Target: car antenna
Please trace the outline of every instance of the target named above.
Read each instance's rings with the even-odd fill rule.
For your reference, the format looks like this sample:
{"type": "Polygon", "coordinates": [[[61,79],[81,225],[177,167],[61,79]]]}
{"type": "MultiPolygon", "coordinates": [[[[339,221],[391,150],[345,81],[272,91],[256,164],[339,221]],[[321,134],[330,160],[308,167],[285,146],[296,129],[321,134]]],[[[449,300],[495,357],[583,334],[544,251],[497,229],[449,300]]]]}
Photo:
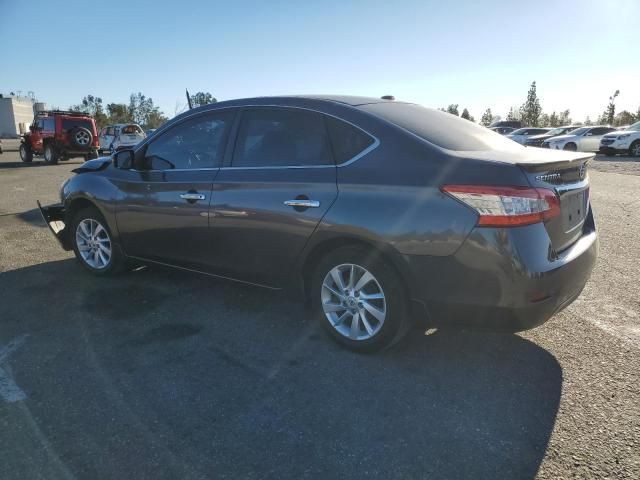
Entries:
{"type": "Polygon", "coordinates": [[[191,99],[189,93],[187,89],[185,89],[189,109],[193,109],[191,99]]]}

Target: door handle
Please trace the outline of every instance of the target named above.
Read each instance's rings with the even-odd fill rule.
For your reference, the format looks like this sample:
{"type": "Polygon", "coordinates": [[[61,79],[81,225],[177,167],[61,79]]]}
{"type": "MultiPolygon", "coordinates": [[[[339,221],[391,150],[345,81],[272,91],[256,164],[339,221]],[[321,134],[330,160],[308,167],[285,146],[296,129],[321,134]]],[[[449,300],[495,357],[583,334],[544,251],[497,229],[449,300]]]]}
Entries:
{"type": "Polygon", "coordinates": [[[207,197],[203,194],[193,193],[182,193],[184,194],[180,194],[180,198],[189,201],[205,200],[206,198],[207,197]]]}
{"type": "Polygon", "coordinates": [[[303,199],[296,199],[292,200],[283,201],[285,205],[293,207],[312,208],[317,208],[320,206],[320,202],[315,200],[303,199]]]}

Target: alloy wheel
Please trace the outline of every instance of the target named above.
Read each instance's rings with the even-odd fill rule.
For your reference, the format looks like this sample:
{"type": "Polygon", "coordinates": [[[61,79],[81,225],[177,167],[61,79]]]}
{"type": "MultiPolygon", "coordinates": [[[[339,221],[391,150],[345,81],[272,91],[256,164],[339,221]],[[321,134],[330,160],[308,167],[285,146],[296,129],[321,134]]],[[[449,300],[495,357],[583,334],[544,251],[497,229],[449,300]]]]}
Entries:
{"type": "Polygon", "coordinates": [[[385,295],[381,286],[372,273],[363,267],[353,264],[341,264],[331,269],[324,278],[321,289],[321,303],[325,316],[335,330],[346,338],[360,341],[369,339],[375,336],[383,326],[387,313],[387,307],[385,295]]]}
{"type": "Polygon", "coordinates": [[[82,259],[86,264],[95,269],[102,269],[107,267],[111,261],[112,251],[112,246],[110,238],[106,229],[95,219],[86,218],[79,223],[76,229],[76,243],[78,251],[82,259]]]}
{"type": "Polygon", "coordinates": [[[90,141],[90,137],[88,133],[86,131],[80,130],[75,134],[75,139],[77,144],[83,146],[84,146],[88,145],[90,141]]]}
{"type": "Polygon", "coordinates": [[[631,148],[631,156],[638,157],[640,157],[640,141],[634,143],[631,148]]]}

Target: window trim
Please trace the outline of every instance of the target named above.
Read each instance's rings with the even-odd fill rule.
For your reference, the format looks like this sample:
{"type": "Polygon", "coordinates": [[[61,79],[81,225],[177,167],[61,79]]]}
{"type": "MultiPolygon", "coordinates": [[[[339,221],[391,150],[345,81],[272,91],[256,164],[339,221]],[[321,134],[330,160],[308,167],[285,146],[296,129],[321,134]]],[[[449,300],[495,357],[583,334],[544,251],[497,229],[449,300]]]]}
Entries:
{"type": "MultiPolygon", "coordinates": [[[[230,130],[228,139],[225,149],[222,166],[218,168],[211,168],[214,170],[228,170],[285,169],[336,168],[347,167],[377,148],[381,142],[377,137],[356,124],[335,115],[318,110],[306,107],[270,104],[268,105],[255,105],[229,106],[209,109],[203,112],[199,112],[188,115],[175,124],[170,126],[162,126],[158,129],[161,131],[153,135],[153,139],[157,138],[157,134],[163,134],[167,131],[187,120],[203,114],[230,110],[234,111],[235,117],[230,130]],[[263,107],[282,108],[305,110],[318,113],[325,116],[332,117],[338,120],[346,123],[360,130],[371,137],[374,141],[371,145],[355,156],[348,160],[340,164],[331,165],[295,166],[239,167],[234,167],[227,163],[228,155],[232,157],[235,146],[235,139],[237,136],[237,130],[239,126],[240,111],[244,109],[259,108],[263,107]]],[[[134,150],[134,155],[138,155],[142,150],[146,150],[147,146],[151,143],[150,137],[146,137],[134,150]]],[[[197,169],[186,169],[185,171],[197,171],[197,169]]],[[[171,171],[181,171],[176,168],[171,171]]],[[[141,170],[148,172],[152,170],[141,170]]]]}
{"type": "MultiPolygon", "coordinates": [[[[162,169],[164,170],[146,169],[141,170],[133,167],[127,170],[138,172],[181,172],[204,171],[212,171],[221,169],[225,161],[227,153],[230,147],[229,142],[231,135],[237,123],[238,115],[238,111],[232,111],[232,116],[229,123],[230,124],[226,129],[225,136],[221,141],[223,149],[219,166],[196,168],[162,169]]],[[[134,158],[138,155],[143,155],[145,159],[148,146],[160,139],[166,134],[184,123],[198,118],[216,114],[220,112],[224,112],[229,109],[219,109],[217,110],[210,110],[187,116],[164,130],[158,135],[153,135],[153,139],[149,140],[134,150],[134,158]]]]}

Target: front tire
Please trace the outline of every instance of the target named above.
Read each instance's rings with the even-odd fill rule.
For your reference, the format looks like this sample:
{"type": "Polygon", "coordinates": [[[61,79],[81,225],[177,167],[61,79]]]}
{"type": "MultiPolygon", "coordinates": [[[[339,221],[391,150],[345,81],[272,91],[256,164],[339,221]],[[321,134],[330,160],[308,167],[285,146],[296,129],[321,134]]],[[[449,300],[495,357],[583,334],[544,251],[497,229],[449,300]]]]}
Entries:
{"type": "Polygon", "coordinates": [[[27,144],[23,143],[21,143],[19,148],[19,152],[21,160],[26,163],[31,163],[33,159],[33,153],[31,149],[29,148],[27,144]]]}
{"type": "Polygon", "coordinates": [[[84,268],[91,273],[99,276],[110,275],[120,272],[124,266],[124,259],[118,247],[114,244],[112,235],[106,221],[95,207],[87,207],[77,212],[74,216],[71,224],[72,228],[70,234],[72,238],[73,249],[77,259],[84,268]]]}
{"type": "Polygon", "coordinates": [[[57,164],[59,159],[59,154],[51,143],[47,143],[44,148],[44,158],[46,163],[53,165],[57,164]]]}
{"type": "Polygon", "coordinates": [[[640,157],[640,140],[635,140],[630,146],[629,151],[629,155],[633,157],[640,157]]]}
{"type": "Polygon", "coordinates": [[[577,151],[577,146],[575,143],[571,142],[570,142],[563,147],[563,150],[572,151],[577,151]]]}
{"type": "Polygon", "coordinates": [[[313,312],[317,320],[332,338],[347,348],[359,352],[374,352],[390,346],[401,339],[406,330],[405,325],[408,320],[406,296],[400,287],[402,283],[394,269],[377,254],[359,247],[348,246],[337,249],[329,253],[320,261],[313,274],[311,285],[313,312]]]}

